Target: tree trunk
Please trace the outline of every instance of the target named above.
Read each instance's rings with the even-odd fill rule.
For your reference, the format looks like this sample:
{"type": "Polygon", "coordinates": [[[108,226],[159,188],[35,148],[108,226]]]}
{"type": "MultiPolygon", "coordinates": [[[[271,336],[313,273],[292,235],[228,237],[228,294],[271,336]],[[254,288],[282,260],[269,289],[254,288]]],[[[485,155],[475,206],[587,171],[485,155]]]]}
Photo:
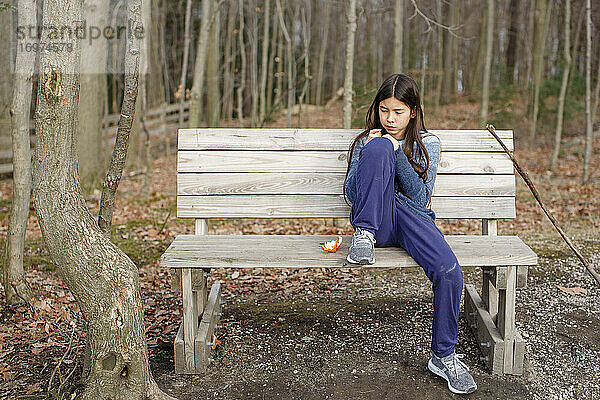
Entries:
{"type": "Polygon", "coordinates": [[[279,26],[277,23],[277,13],[273,13],[273,29],[271,41],[271,50],[272,54],[269,58],[268,69],[267,83],[266,94],[266,112],[270,114],[273,107],[273,99],[274,69],[275,55],[277,47],[277,40],[279,36],[279,26]]]}
{"type": "MultiPolygon", "coordinates": [[[[31,189],[31,157],[29,127],[33,76],[35,61],[35,53],[21,50],[19,44],[25,45],[32,42],[38,43],[36,39],[27,39],[17,42],[15,73],[13,77],[14,85],[12,96],[12,107],[10,111],[12,118],[11,130],[13,159],[13,190],[11,211],[9,218],[6,243],[6,256],[1,277],[7,303],[12,304],[25,300],[32,300],[33,293],[25,278],[23,264],[25,234],[28,220],[31,189]]],[[[18,26],[36,26],[36,0],[18,0],[18,26]]]]}
{"type": "MultiPolygon", "coordinates": [[[[455,39],[449,31],[445,29],[444,33],[443,44],[443,56],[444,66],[443,71],[442,103],[447,103],[450,94],[453,93],[456,85],[455,76],[453,76],[453,65],[454,43],[455,39]]],[[[456,18],[456,10],[457,6],[456,1],[452,3],[448,2],[446,5],[446,26],[452,26],[456,18]]]]}
{"type": "Polygon", "coordinates": [[[257,23],[258,15],[256,10],[257,6],[254,0],[252,3],[254,12],[250,13],[251,29],[252,34],[250,42],[251,49],[250,60],[251,61],[250,68],[251,110],[251,126],[254,128],[258,126],[258,122],[259,114],[258,115],[259,103],[258,72],[258,21],[257,23]]]}
{"type": "Polygon", "coordinates": [[[241,60],[240,83],[237,91],[238,111],[238,115],[239,123],[240,127],[243,127],[243,93],[245,88],[246,76],[246,58],[244,38],[244,7],[243,0],[239,0],[238,4],[239,18],[239,33],[238,31],[241,60]]]}
{"type": "MultiPolygon", "coordinates": [[[[79,102],[78,146],[79,166],[79,175],[84,193],[92,193],[97,187],[102,177],[101,172],[104,167],[104,161],[102,155],[102,121],[104,114],[104,105],[107,94],[106,79],[107,40],[82,40],[81,67],[81,86],[79,102]]],[[[101,27],[108,26],[108,11],[109,3],[102,0],[84,0],[84,13],[86,23],[92,27],[101,27]]]]}
{"type": "Polygon", "coordinates": [[[310,35],[311,15],[305,15],[310,12],[310,8],[306,6],[305,2],[305,7],[301,10],[302,36],[302,40],[304,47],[304,51],[303,55],[304,61],[304,83],[298,101],[299,105],[298,114],[298,119],[297,128],[302,128],[301,124],[302,108],[304,101],[308,96],[307,92],[310,85],[310,67],[309,63],[310,57],[310,35]]]}
{"type": "Polygon", "coordinates": [[[531,97],[533,89],[533,85],[532,84],[534,79],[533,66],[535,30],[535,16],[536,0],[529,0],[530,4],[528,12],[527,31],[527,48],[526,67],[525,82],[527,82],[527,100],[528,108],[531,103],[531,97]]]}
{"type": "Polygon", "coordinates": [[[219,72],[221,63],[220,38],[220,10],[216,9],[217,5],[216,2],[213,2],[213,9],[211,13],[214,17],[214,21],[211,25],[210,34],[210,41],[208,51],[207,84],[207,121],[209,127],[218,127],[220,119],[221,99],[219,72]]]}
{"type": "Polygon", "coordinates": [[[484,67],[480,113],[480,127],[484,128],[487,121],[489,98],[489,88],[491,72],[492,52],[492,43],[494,20],[494,0],[487,0],[486,36],[485,39],[485,56],[484,67]]]}
{"type": "MultiPolygon", "coordinates": [[[[596,86],[594,92],[594,101],[593,106],[591,111],[592,117],[592,127],[596,120],[596,116],[600,102],[600,66],[595,70],[597,71],[596,86]]],[[[598,58],[598,62],[600,65],[600,46],[598,46],[599,53],[598,58]]]]}
{"type": "MultiPolygon", "coordinates": [[[[573,48],[573,55],[578,56],[581,39],[581,31],[585,17],[585,13],[586,9],[585,6],[582,6],[578,19],[574,37],[575,38],[573,48]]],[[[570,69],[569,73],[571,77],[573,74],[573,69],[576,63],[572,61],[571,67],[571,71],[570,69]]]]}
{"type": "MultiPolygon", "coordinates": [[[[143,197],[147,197],[152,178],[152,161],[150,135],[146,125],[148,106],[149,108],[149,88],[149,81],[153,78],[150,72],[152,61],[152,41],[155,41],[150,34],[151,29],[146,28],[145,33],[141,41],[140,61],[139,102],[141,131],[143,131],[142,139],[143,137],[142,157],[145,170],[143,186],[140,193],[143,197]]],[[[152,0],[143,0],[142,5],[142,19],[144,28],[152,26],[152,0]]]]}
{"type": "Polygon", "coordinates": [[[470,95],[472,96],[481,89],[480,88],[479,83],[482,82],[482,76],[481,67],[484,56],[485,41],[484,39],[486,34],[487,24],[486,18],[487,12],[481,20],[480,26],[479,37],[479,41],[477,51],[474,62],[475,64],[473,68],[471,73],[469,86],[470,88],[470,95]]]}
{"type": "MultiPolygon", "coordinates": [[[[441,101],[442,89],[443,71],[444,67],[443,56],[443,29],[439,26],[436,31],[437,45],[436,51],[437,49],[436,74],[436,85],[434,97],[434,113],[437,113],[441,101]]],[[[437,16],[441,19],[443,7],[442,6],[442,0],[436,0],[436,12],[437,16]]]]}
{"type": "Polygon", "coordinates": [[[351,129],[352,115],[353,82],[354,43],[355,41],[355,33],[357,24],[356,17],[356,0],[348,0],[347,15],[347,36],[345,66],[344,93],[343,114],[343,129],[351,129]]]}
{"type": "Polygon", "coordinates": [[[223,94],[223,103],[222,112],[224,119],[229,120],[233,119],[234,89],[234,77],[233,72],[235,68],[235,55],[232,49],[235,48],[234,33],[234,28],[236,17],[236,1],[230,1],[229,6],[227,22],[227,31],[225,41],[225,54],[224,71],[223,94]]]}
{"type": "Polygon", "coordinates": [[[180,83],[178,89],[179,97],[179,126],[184,127],[184,105],[186,94],[186,86],[189,57],[189,50],[191,38],[190,29],[191,31],[191,12],[192,0],[187,0],[186,5],[184,36],[184,41],[183,58],[181,76],[180,83]]]}
{"type": "Polygon", "coordinates": [[[508,43],[506,51],[506,82],[510,84],[514,83],[515,69],[517,49],[517,44],[519,39],[518,36],[519,14],[520,16],[519,1],[517,0],[510,0],[509,12],[510,16],[510,23],[508,31],[508,43]]]}
{"type": "Polygon", "coordinates": [[[288,90],[287,113],[287,128],[291,127],[291,115],[293,104],[294,93],[293,92],[293,70],[292,66],[295,61],[293,57],[291,39],[289,35],[285,25],[283,12],[280,0],[277,0],[277,8],[278,10],[280,27],[286,41],[286,48],[287,52],[286,56],[288,64],[287,74],[288,90]]]}
{"type": "MultiPolygon", "coordinates": [[[[139,103],[137,102],[140,60],[142,50],[140,38],[132,34],[127,43],[124,63],[125,73],[124,91],[120,114],[115,141],[109,167],[104,179],[98,218],[98,225],[103,234],[110,239],[112,219],[117,189],[121,179],[126,160],[129,154],[129,142],[133,123],[139,108],[139,103]]],[[[141,0],[128,0],[128,22],[129,26],[135,26],[141,23],[141,10],[136,8],[134,13],[131,8],[136,4],[141,7],[141,0]]]]}
{"type": "Polygon", "coordinates": [[[200,34],[198,39],[196,57],[194,69],[194,76],[191,94],[189,113],[189,127],[200,127],[202,116],[202,98],[204,90],[205,78],[205,74],[207,63],[207,53],[210,25],[210,15],[211,5],[215,0],[202,0],[202,16],[200,34]]]}
{"type": "MultiPolygon", "coordinates": [[[[276,80],[275,85],[275,93],[274,106],[277,107],[281,104],[281,98],[283,91],[283,33],[281,27],[281,22],[276,23],[278,33],[277,38],[277,54],[275,59],[277,64],[276,80]]],[[[279,11],[277,12],[277,17],[279,22],[279,11]]]]}
{"type": "Polygon", "coordinates": [[[261,60],[261,70],[260,93],[260,103],[259,118],[261,127],[264,123],[266,111],[266,100],[267,78],[269,54],[269,34],[270,12],[270,0],[265,0],[264,16],[263,37],[261,60]]]}
{"type": "Polygon", "coordinates": [[[6,138],[6,141],[0,144],[0,150],[10,150],[11,121],[10,110],[13,91],[13,85],[14,81],[12,74],[14,66],[13,61],[13,48],[11,39],[13,35],[13,22],[12,24],[13,12],[10,8],[0,13],[0,34],[3,39],[0,43],[0,49],[2,56],[0,59],[0,71],[4,71],[0,76],[0,138],[6,138]]]}
{"type": "Polygon", "coordinates": [[[537,127],[537,120],[539,109],[539,96],[542,80],[542,75],[544,62],[544,51],[551,11],[553,3],[548,4],[546,0],[536,0],[535,21],[534,54],[533,60],[534,84],[532,115],[530,119],[530,136],[531,140],[535,140],[537,127]]]}
{"type": "Polygon", "coordinates": [[[586,128],[585,145],[583,169],[583,183],[587,183],[590,177],[589,168],[592,155],[592,142],[593,138],[592,133],[591,87],[591,69],[592,47],[592,30],[591,7],[591,0],[586,0],[586,62],[585,66],[586,86],[585,104],[586,128]]]}
{"type": "Polygon", "coordinates": [[[145,33],[145,39],[147,37],[149,49],[148,48],[149,58],[147,84],[147,108],[151,109],[159,106],[165,103],[167,99],[165,96],[165,87],[163,77],[163,69],[160,54],[159,25],[161,21],[159,15],[164,13],[160,12],[159,4],[159,0],[148,0],[151,11],[149,18],[150,23],[149,27],[144,26],[146,30],[145,33]]]}
{"type": "MultiPolygon", "coordinates": [[[[150,372],[144,328],[138,270],[128,257],[104,236],[92,217],[81,194],[77,169],[76,140],[78,107],[80,42],[74,37],[58,38],[72,45],[72,52],[40,52],[40,81],[37,99],[37,142],[34,169],[33,197],[37,216],[46,246],[60,274],[76,299],[87,323],[92,362],[89,374],[83,378],[83,386],[78,398],[98,400],[109,399],[160,399],[171,398],[159,390],[150,372]]],[[[54,0],[44,2],[43,26],[71,26],[72,21],[82,21],[82,0],[54,0]]],[[[131,26],[140,28],[140,0],[128,2],[128,10],[131,26]]],[[[56,40],[49,37],[50,30],[43,28],[41,41],[49,44],[56,40]]],[[[127,63],[128,71],[137,77],[137,64],[127,63]]],[[[132,35],[129,51],[137,47],[137,39],[132,35]]]]}
{"type": "Polygon", "coordinates": [[[395,0],[394,27],[394,53],[393,64],[394,72],[398,73],[403,71],[403,61],[402,57],[403,51],[403,27],[405,23],[404,18],[404,0],[395,0]]]}
{"type": "MultiPolygon", "coordinates": [[[[340,73],[342,68],[340,64],[341,64],[343,58],[342,55],[343,48],[342,47],[342,42],[340,41],[334,48],[333,76],[332,79],[331,98],[330,100],[338,97],[338,90],[342,89],[344,88],[340,88],[340,73]]],[[[341,36],[336,31],[336,37],[341,36]]]]}
{"type": "Polygon", "coordinates": [[[550,169],[551,171],[555,171],[556,164],[559,156],[562,133],[563,126],[564,106],[568,83],[570,68],[572,61],[570,46],[570,25],[571,21],[570,16],[571,13],[570,0],[565,0],[564,45],[564,54],[565,62],[560,93],[558,101],[557,122],[553,152],[551,160],[550,169]]]}
{"type": "Polygon", "coordinates": [[[325,55],[327,47],[328,41],[330,23],[331,15],[331,6],[329,2],[325,2],[325,19],[323,25],[323,33],[322,39],[320,45],[319,57],[317,70],[316,87],[316,99],[315,103],[318,105],[322,105],[323,81],[324,70],[325,60],[325,55]]]}

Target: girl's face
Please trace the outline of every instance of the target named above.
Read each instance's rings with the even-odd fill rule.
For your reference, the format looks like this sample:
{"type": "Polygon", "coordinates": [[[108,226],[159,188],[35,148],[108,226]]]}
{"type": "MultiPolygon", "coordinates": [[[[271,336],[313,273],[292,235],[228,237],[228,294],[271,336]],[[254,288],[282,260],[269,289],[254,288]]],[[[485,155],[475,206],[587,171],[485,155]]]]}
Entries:
{"type": "Polygon", "coordinates": [[[383,100],[379,103],[379,109],[378,109],[380,121],[386,131],[398,140],[404,138],[404,134],[411,118],[414,118],[416,114],[416,110],[411,110],[407,104],[393,97],[390,97],[383,100]]]}

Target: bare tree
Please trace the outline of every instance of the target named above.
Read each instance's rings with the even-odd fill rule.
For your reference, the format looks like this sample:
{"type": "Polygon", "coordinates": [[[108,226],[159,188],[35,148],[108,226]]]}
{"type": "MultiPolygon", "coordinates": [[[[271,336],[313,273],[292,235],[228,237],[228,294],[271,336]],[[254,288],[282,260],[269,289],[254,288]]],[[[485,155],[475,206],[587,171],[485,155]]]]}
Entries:
{"type": "Polygon", "coordinates": [[[229,5],[227,23],[227,31],[225,41],[225,48],[224,52],[226,59],[224,64],[223,100],[222,113],[225,119],[230,120],[232,117],[234,105],[234,85],[233,72],[235,68],[235,61],[234,50],[235,46],[234,35],[234,28],[236,17],[236,1],[230,1],[229,5]]]}
{"type": "Polygon", "coordinates": [[[271,38],[271,56],[269,57],[268,68],[267,84],[266,93],[266,98],[267,112],[270,113],[274,106],[273,98],[274,74],[274,66],[276,57],[275,55],[278,50],[277,41],[279,37],[279,26],[277,22],[277,13],[272,13],[273,21],[272,26],[273,26],[271,38]]]}
{"type": "Polygon", "coordinates": [[[324,22],[322,25],[323,30],[322,39],[320,45],[319,57],[318,62],[316,82],[316,105],[322,105],[323,81],[325,58],[325,53],[327,48],[330,24],[331,14],[331,6],[330,2],[325,2],[325,17],[324,22]]]}
{"type": "Polygon", "coordinates": [[[565,61],[559,98],[558,101],[557,122],[555,134],[554,147],[551,160],[550,170],[554,171],[558,160],[560,149],[563,125],[564,109],[565,100],[569,78],[569,73],[572,61],[570,46],[570,35],[571,11],[570,0],[565,0],[564,42],[564,55],[565,61]]]}
{"type": "Polygon", "coordinates": [[[593,138],[592,133],[591,86],[591,69],[592,47],[592,30],[591,7],[591,0],[586,0],[586,59],[585,63],[586,85],[585,105],[586,127],[585,146],[583,170],[583,182],[586,183],[590,180],[589,166],[592,155],[592,142],[593,138]]]}
{"type": "Polygon", "coordinates": [[[261,70],[260,93],[260,101],[259,120],[261,125],[264,123],[266,110],[266,94],[268,65],[269,41],[270,6],[270,0],[265,0],[264,15],[263,36],[261,60],[261,70]]]}
{"type": "MultiPolygon", "coordinates": [[[[6,261],[3,266],[2,279],[7,303],[13,304],[23,300],[29,300],[33,297],[33,293],[24,276],[23,261],[25,234],[28,220],[31,189],[31,156],[29,130],[31,96],[35,57],[33,52],[24,51],[24,46],[17,46],[16,55],[15,73],[13,77],[14,85],[10,113],[12,117],[11,131],[13,156],[13,190],[11,211],[9,218],[6,245],[6,261]]],[[[18,0],[18,26],[36,26],[36,0],[18,0]]]]}
{"type": "Polygon", "coordinates": [[[246,56],[244,38],[244,7],[243,0],[238,0],[239,21],[239,29],[238,33],[240,50],[241,60],[240,83],[237,91],[238,111],[238,116],[240,127],[244,126],[243,125],[243,93],[245,88],[246,74],[246,56]]]}
{"type": "Polygon", "coordinates": [[[510,0],[509,11],[510,19],[510,23],[508,31],[508,43],[506,51],[506,82],[511,84],[514,83],[515,70],[517,50],[518,42],[520,38],[518,36],[519,17],[522,12],[519,8],[519,0],[510,0]]]}
{"type": "Polygon", "coordinates": [[[179,126],[184,127],[184,105],[186,94],[186,89],[187,73],[189,58],[189,50],[191,38],[191,12],[192,0],[187,0],[186,5],[184,36],[183,61],[182,64],[181,77],[178,92],[180,97],[179,100],[180,107],[179,108],[179,126]]]}
{"type": "Polygon", "coordinates": [[[487,0],[486,36],[485,39],[485,55],[483,79],[481,103],[480,108],[480,126],[482,127],[486,126],[489,103],[489,88],[491,71],[492,51],[492,43],[494,20],[494,0],[487,0]]]}
{"type": "MultiPolygon", "coordinates": [[[[60,39],[72,46],[72,52],[40,52],[40,78],[37,99],[37,117],[36,121],[37,143],[34,161],[33,197],[37,216],[46,246],[60,274],[76,299],[87,323],[91,355],[91,369],[83,378],[83,385],[78,399],[166,399],[171,398],[159,390],[150,372],[144,326],[138,270],[131,260],[108,239],[93,219],[81,194],[77,169],[76,140],[78,107],[80,42],[75,35],[52,39],[50,29],[46,28],[42,30],[41,42],[53,43],[60,39]]],[[[49,0],[44,3],[43,26],[59,26],[70,27],[73,21],[82,21],[82,0],[49,0]]],[[[128,36],[128,52],[126,74],[138,78],[139,39],[133,34],[128,36]]],[[[129,26],[136,31],[141,27],[141,5],[139,0],[132,0],[127,3],[129,26]]]]}
{"type": "MultiPolygon", "coordinates": [[[[130,135],[135,116],[138,91],[140,54],[141,46],[140,34],[136,35],[130,34],[128,38],[125,59],[125,82],[123,98],[115,142],[108,170],[104,179],[98,218],[98,224],[100,229],[108,239],[111,235],[111,226],[117,189],[121,179],[129,148],[130,135]]],[[[141,22],[141,0],[128,0],[128,23],[133,24],[127,26],[138,26],[141,22]],[[139,5],[139,9],[131,10],[135,3],[139,5]]]]}
{"type": "Polygon", "coordinates": [[[347,129],[351,128],[352,110],[353,84],[353,71],[355,35],[357,23],[356,12],[356,0],[348,0],[347,9],[347,34],[346,53],[345,68],[344,91],[343,116],[343,128],[347,129]]]}
{"type": "Polygon", "coordinates": [[[535,17],[535,29],[533,46],[534,52],[533,60],[534,86],[532,113],[530,120],[530,137],[533,141],[536,135],[538,112],[539,114],[539,95],[543,76],[544,54],[545,45],[553,2],[548,3],[547,0],[536,0],[535,17]]]}
{"type": "Polygon", "coordinates": [[[302,57],[304,61],[304,83],[298,99],[299,108],[298,111],[298,120],[297,127],[301,128],[301,122],[302,108],[305,98],[308,97],[307,92],[310,85],[310,78],[311,80],[309,63],[310,45],[310,27],[311,23],[310,6],[311,5],[304,2],[305,7],[301,8],[301,14],[302,34],[301,38],[304,46],[303,56],[302,57]]]}
{"type": "Polygon", "coordinates": [[[395,73],[402,72],[403,62],[402,58],[403,50],[403,27],[406,22],[404,19],[404,0],[395,0],[394,27],[394,51],[393,68],[395,73]]]}
{"type": "Polygon", "coordinates": [[[0,58],[0,71],[6,71],[0,75],[0,138],[6,138],[6,141],[0,142],[0,151],[5,150],[9,150],[10,146],[10,137],[11,133],[10,122],[10,111],[14,80],[9,72],[12,72],[14,67],[13,60],[13,51],[12,40],[7,40],[12,37],[13,29],[13,12],[10,7],[10,3],[6,3],[3,7],[0,3],[0,37],[6,38],[0,42],[0,51],[2,55],[0,58]]]}
{"type": "Polygon", "coordinates": [[[194,70],[194,76],[191,94],[189,113],[189,127],[200,127],[202,111],[202,98],[204,89],[207,61],[207,53],[210,25],[210,15],[211,5],[215,0],[202,0],[202,16],[200,32],[197,44],[197,49],[194,70]]]}
{"type": "Polygon", "coordinates": [[[253,0],[251,4],[254,12],[250,13],[250,23],[251,35],[249,36],[250,42],[250,75],[251,109],[251,127],[257,127],[259,115],[258,112],[259,95],[258,78],[258,21],[257,23],[258,16],[257,7],[255,1],[253,0]]]}
{"type": "MultiPolygon", "coordinates": [[[[101,178],[101,172],[104,167],[102,155],[102,121],[104,113],[104,106],[107,93],[106,78],[107,40],[90,40],[82,41],[81,71],[81,82],[79,115],[78,136],[79,173],[84,193],[90,193],[95,189],[101,178]]],[[[103,27],[108,25],[108,13],[109,3],[102,0],[84,0],[84,15],[86,23],[94,27],[103,27]]]]}
{"type": "Polygon", "coordinates": [[[287,53],[286,55],[288,63],[287,75],[288,89],[287,116],[287,126],[291,128],[291,116],[294,99],[293,80],[293,68],[294,60],[293,56],[291,39],[286,27],[284,19],[283,11],[281,5],[280,0],[276,0],[279,18],[280,27],[286,41],[286,45],[287,53]]]}
{"type": "Polygon", "coordinates": [[[208,126],[213,127],[219,127],[221,104],[221,97],[219,81],[219,73],[221,62],[220,39],[220,11],[217,7],[216,2],[213,2],[211,13],[214,17],[214,21],[211,25],[209,38],[208,55],[207,78],[207,118],[208,126]]]}

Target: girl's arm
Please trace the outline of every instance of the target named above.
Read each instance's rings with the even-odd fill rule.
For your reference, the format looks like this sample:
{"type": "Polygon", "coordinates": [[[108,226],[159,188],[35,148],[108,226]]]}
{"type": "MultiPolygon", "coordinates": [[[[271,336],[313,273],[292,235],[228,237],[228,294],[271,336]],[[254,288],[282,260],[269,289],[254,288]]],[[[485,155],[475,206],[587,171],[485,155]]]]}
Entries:
{"type": "Polygon", "coordinates": [[[364,145],[367,137],[362,137],[356,144],[353,150],[351,159],[350,166],[346,180],[344,184],[344,192],[348,200],[353,204],[356,197],[356,172],[358,165],[360,151],[364,145]]]}
{"type": "MultiPolygon", "coordinates": [[[[426,185],[414,170],[412,166],[408,161],[406,156],[401,149],[397,153],[396,174],[398,187],[397,191],[405,194],[409,197],[416,203],[422,207],[426,207],[433,189],[437,171],[440,155],[440,145],[439,140],[436,136],[432,135],[423,137],[424,144],[429,156],[429,167],[427,171],[426,185]]],[[[425,164],[423,159],[421,166],[425,164]]]]}

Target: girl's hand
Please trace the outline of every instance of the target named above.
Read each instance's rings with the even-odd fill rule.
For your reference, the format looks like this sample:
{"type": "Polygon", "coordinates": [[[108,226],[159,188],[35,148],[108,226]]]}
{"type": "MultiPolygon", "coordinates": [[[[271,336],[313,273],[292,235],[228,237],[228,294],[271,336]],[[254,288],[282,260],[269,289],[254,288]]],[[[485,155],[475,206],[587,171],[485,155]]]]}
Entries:
{"type": "Polygon", "coordinates": [[[399,148],[399,144],[398,141],[389,134],[382,135],[381,129],[373,129],[369,132],[367,141],[365,144],[369,142],[372,139],[376,137],[384,137],[388,139],[392,142],[394,150],[395,151],[399,148]]]}
{"type": "Polygon", "coordinates": [[[381,129],[373,129],[369,131],[368,138],[365,144],[369,142],[372,139],[376,137],[380,137],[382,136],[381,129]]]}

